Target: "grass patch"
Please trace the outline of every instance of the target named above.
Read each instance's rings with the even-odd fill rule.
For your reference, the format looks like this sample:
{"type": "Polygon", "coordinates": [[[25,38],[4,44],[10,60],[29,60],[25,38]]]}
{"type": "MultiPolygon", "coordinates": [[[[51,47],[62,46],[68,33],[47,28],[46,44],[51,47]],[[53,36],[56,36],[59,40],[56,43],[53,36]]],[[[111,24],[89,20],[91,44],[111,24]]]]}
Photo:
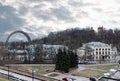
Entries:
{"type": "Polygon", "coordinates": [[[88,77],[94,77],[98,78],[104,74],[105,72],[97,70],[90,69],[87,69],[83,70],[75,74],[75,75],[79,76],[88,77]]]}
{"type": "Polygon", "coordinates": [[[97,69],[102,70],[109,71],[109,70],[117,67],[119,65],[117,64],[112,64],[108,65],[101,65],[93,66],[95,65],[91,66],[87,66],[87,68],[97,69]]]}
{"type": "MultiPolygon", "coordinates": [[[[55,66],[53,65],[54,66],[49,66],[45,65],[47,66],[10,66],[11,69],[22,71],[29,72],[29,70],[35,69],[36,70],[35,74],[40,74],[41,75],[42,74],[43,75],[47,73],[49,73],[53,71],[55,66]]],[[[45,80],[46,81],[59,81],[48,77],[42,76],[40,76],[40,78],[45,80]]]]}
{"type": "Polygon", "coordinates": [[[47,76],[54,77],[60,75],[58,74],[54,73],[47,76]]]}
{"type": "MultiPolygon", "coordinates": [[[[106,64],[102,65],[89,65],[91,66],[87,65],[84,66],[86,69],[83,70],[72,75],[74,75],[86,77],[93,77],[100,78],[98,77],[103,76],[104,73],[109,72],[110,68],[111,69],[117,68],[118,64],[106,64]]],[[[45,65],[47,66],[13,66],[9,67],[12,68],[16,70],[21,70],[27,72],[29,72],[30,68],[32,71],[33,67],[36,71],[36,74],[43,74],[43,75],[47,73],[49,73],[53,71],[55,66],[53,65],[54,66],[49,66],[45,65]]],[[[58,75],[59,74],[52,74],[48,76],[54,77],[58,75]]],[[[50,79],[46,78],[45,80],[47,81],[47,80],[48,79],[48,81],[53,81],[55,80],[50,79]]],[[[46,77],[42,77],[44,78],[46,77]]]]}
{"type": "Polygon", "coordinates": [[[116,69],[118,65],[119,64],[108,64],[104,65],[94,65],[88,66],[84,66],[86,69],[83,70],[72,75],[74,75],[86,77],[94,77],[98,78],[104,75],[104,73],[109,72],[110,69],[116,69]]]}
{"type": "Polygon", "coordinates": [[[1,78],[0,76],[0,81],[10,81],[4,78],[1,78]]]}
{"type": "Polygon", "coordinates": [[[45,74],[53,71],[54,70],[54,66],[13,66],[10,68],[17,70],[21,70],[27,72],[31,72],[29,71],[33,69],[37,71],[35,72],[38,74],[45,74]]]}
{"type": "Polygon", "coordinates": [[[54,70],[54,66],[43,66],[41,67],[36,67],[34,68],[38,68],[38,72],[36,73],[43,74],[44,74],[52,72],[54,70]]]}

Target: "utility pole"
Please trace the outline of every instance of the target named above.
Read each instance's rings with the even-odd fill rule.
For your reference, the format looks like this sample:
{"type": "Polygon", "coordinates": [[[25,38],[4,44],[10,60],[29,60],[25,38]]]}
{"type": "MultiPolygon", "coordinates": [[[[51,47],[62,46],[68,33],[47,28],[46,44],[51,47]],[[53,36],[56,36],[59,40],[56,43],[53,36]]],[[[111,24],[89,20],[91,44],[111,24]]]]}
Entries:
{"type": "Polygon", "coordinates": [[[34,81],[34,69],[32,69],[32,81],[34,81]]]}
{"type": "Polygon", "coordinates": [[[10,53],[8,51],[8,66],[7,64],[8,68],[8,81],[9,79],[9,70],[10,66],[9,65],[10,60],[9,56],[10,58],[10,53]]]}
{"type": "Polygon", "coordinates": [[[34,75],[36,71],[34,67],[28,71],[32,74],[32,81],[34,81],[34,75]]]}
{"type": "Polygon", "coordinates": [[[9,63],[8,65],[8,81],[9,79],[9,63]]]}

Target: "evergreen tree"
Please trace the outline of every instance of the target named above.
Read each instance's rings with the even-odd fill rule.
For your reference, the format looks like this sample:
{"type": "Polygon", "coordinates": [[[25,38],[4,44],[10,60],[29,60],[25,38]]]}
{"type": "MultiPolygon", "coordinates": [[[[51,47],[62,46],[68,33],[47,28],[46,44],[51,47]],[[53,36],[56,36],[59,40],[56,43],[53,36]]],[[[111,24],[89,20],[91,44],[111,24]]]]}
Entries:
{"type": "Polygon", "coordinates": [[[67,54],[66,49],[63,50],[59,49],[58,54],[56,56],[56,65],[55,69],[58,70],[64,71],[65,73],[69,72],[70,64],[70,59],[68,53],[67,54]]]}
{"type": "Polygon", "coordinates": [[[71,51],[67,51],[66,49],[63,50],[59,49],[58,54],[56,56],[56,67],[55,68],[56,70],[60,70],[66,72],[66,73],[69,72],[69,69],[75,67],[79,66],[78,65],[78,58],[77,54],[71,51]]]}
{"type": "Polygon", "coordinates": [[[68,71],[69,73],[70,63],[70,58],[65,48],[64,47],[63,56],[62,62],[63,61],[62,63],[63,67],[62,66],[63,71],[67,73],[68,71]]]}
{"type": "Polygon", "coordinates": [[[78,61],[79,61],[77,53],[75,51],[74,56],[74,61],[75,67],[78,67],[78,61]]]}
{"type": "Polygon", "coordinates": [[[71,51],[67,52],[69,53],[70,59],[70,68],[77,67],[78,65],[78,58],[77,54],[71,51]]]}
{"type": "Polygon", "coordinates": [[[62,54],[63,56],[62,51],[60,48],[58,51],[58,54],[56,54],[56,62],[55,69],[57,70],[61,70],[61,66],[62,67],[61,63],[62,57],[61,59],[62,55],[61,57],[62,54]]]}

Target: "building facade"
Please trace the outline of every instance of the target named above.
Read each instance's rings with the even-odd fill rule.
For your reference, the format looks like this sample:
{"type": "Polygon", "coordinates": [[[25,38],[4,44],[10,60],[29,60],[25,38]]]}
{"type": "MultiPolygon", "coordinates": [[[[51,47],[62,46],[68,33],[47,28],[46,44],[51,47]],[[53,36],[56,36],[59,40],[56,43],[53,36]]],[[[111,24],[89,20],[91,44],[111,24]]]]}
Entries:
{"type": "Polygon", "coordinates": [[[107,44],[100,42],[88,42],[90,43],[83,44],[83,46],[77,49],[77,54],[79,57],[83,57],[85,55],[94,57],[91,59],[96,60],[114,60],[115,58],[116,53],[117,55],[117,48],[116,47],[112,47],[112,45],[107,44]]]}
{"type": "Polygon", "coordinates": [[[57,54],[59,49],[63,49],[61,50],[65,49],[63,48],[68,49],[68,47],[63,45],[51,45],[43,44],[42,47],[42,51],[44,55],[44,58],[47,59],[51,59],[55,58],[56,54],[57,54]]]}
{"type": "Polygon", "coordinates": [[[61,50],[65,49],[63,48],[68,49],[68,47],[63,45],[51,45],[45,44],[39,45],[35,44],[37,45],[31,45],[29,46],[30,52],[31,54],[35,55],[35,59],[39,59],[42,58],[46,60],[49,59],[50,60],[51,59],[55,59],[56,54],[57,54],[59,49],[63,49],[61,50]]]}

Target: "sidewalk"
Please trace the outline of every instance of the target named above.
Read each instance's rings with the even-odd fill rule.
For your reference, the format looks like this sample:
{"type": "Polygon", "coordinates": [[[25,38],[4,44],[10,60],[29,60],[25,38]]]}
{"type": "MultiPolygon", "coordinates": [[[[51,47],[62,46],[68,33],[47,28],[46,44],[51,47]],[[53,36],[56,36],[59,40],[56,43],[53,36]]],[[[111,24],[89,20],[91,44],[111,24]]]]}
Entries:
{"type": "Polygon", "coordinates": [[[73,76],[72,74],[76,73],[76,72],[86,69],[84,67],[80,67],[80,65],[77,69],[73,70],[68,73],[64,73],[64,74],[56,72],[52,72],[44,75],[45,76],[49,76],[53,74],[58,74],[55,76],[51,78],[53,78],[57,79],[62,80],[62,78],[68,77],[69,78],[73,78],[77,80],[78,81],[89,81],[89,78],[78,76],[73,76]]]}

